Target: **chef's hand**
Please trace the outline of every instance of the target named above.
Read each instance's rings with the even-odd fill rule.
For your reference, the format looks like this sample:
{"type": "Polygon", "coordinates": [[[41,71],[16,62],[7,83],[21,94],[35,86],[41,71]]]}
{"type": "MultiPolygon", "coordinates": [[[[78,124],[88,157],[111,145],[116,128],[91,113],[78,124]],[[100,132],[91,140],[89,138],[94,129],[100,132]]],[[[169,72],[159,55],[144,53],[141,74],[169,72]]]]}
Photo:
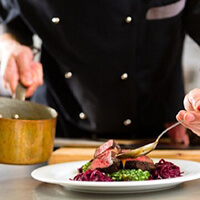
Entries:
{"type": "Polygon", "coordinates": [[[22,45],[15,40],[10,34],[5,34],[0,37],[0,53],[1,69],[1,73],[3,80],[3,84],[5,88],[10,89],[12,95],[15,91],[18,83],[20,80],[22,84],[27,87],[27,90],[26,97],[31,97],[34,92],[37,88],[39,86],[43,84],[43,71],[41,63],[33,61],[33,53],[31,49],[29,47],[22,45]]]}
{"type": "MultiPolygon", "coordinates": [[[[190,143],[188,134],[186,132],[186,128],[184,126],[180,125],[179,125],[168,131],[168,135],[172,141],[174,143],[185,144],[183,145],[188,146],[189,144],[190,143]]],[[[167,128],[173,124],[175,123],[175,122],[173,123],[167,123],[165,124],[165,128],[167,128]]]]}
{"type": "Polygon", "coordinates": [[[182,125],[189,129],[190,129],[199,136],[200,136],[200,89],[196,89],[198,88],[192,90],[185,96],[184,100],[184,104],[185,110],[180,110],[176,117],[178,121],[183,120],[182,125]]]}

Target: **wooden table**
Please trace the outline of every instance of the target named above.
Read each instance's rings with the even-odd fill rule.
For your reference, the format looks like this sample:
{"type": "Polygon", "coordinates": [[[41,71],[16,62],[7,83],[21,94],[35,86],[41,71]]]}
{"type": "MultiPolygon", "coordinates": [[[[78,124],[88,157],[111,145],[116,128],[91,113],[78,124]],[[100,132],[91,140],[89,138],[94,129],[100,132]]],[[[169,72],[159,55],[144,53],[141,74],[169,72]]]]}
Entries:
{"type": "MultiPolygon", "coordinates": [[[[67,147],[63,147],[65,148],[60,148],[53,152],[53,153],[49,161],[49,164],[52,164],[66,162],[79,161],[84,160],[88,160],[92,159],[94,153],[96,148],[89,148],[67,147]]],[[[196,161],[200,162],[200,150],[155,150],[147,155],[151,158],[161,158],[168,159],[166,158],[174,159],[187,160],[196,161]]]]}

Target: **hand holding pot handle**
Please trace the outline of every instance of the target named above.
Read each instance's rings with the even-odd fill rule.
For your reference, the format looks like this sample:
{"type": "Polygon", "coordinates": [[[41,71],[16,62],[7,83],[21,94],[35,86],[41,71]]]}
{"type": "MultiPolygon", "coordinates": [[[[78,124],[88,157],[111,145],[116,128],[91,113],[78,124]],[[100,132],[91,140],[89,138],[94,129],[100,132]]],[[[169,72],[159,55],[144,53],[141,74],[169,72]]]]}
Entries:
{"type": "Polygon", "coordinates": [[[22,45],[13,37],[9,34],[5,34],[0,36],[0,53],[1,69],[1,73],[3,80],[3,85],[8,89],[10,89],[12,94],[14,94],[17,87],[19,81],[25,86],[27,87],[26,96],[27,97],[31,97],[37,88],[37,87],[43,84],[43,71],[41,63],[34,61],[34,54],[32,50],[27,46],[22,45]]]}

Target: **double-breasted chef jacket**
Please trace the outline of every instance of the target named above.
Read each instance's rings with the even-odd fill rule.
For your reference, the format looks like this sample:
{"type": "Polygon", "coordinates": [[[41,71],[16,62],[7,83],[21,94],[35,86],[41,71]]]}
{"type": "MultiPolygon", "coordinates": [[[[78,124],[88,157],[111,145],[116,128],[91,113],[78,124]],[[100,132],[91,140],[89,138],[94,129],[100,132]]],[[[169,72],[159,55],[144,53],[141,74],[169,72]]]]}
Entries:
{"type": "Polygon", "coordinates": [[[121,138],[152,137],[157,135],[162,130],[164,122],[173,122],[178,111],[183,108],[182,104],[184,96],[183,76],[181,66],[183,43],[186,32],[199,44],[200,42],[200,0],[194,0],[83,0],[18,0],[1,0],[0,14],[2,23],[6,24],[25,40],[29,36],[35,33],[43,40],[41,61],[43,65],[45,84],[36,91],[33,100],[45,103],[55,108],[59,112],[57,136],[62,137],[94,137],[121,138]]]}

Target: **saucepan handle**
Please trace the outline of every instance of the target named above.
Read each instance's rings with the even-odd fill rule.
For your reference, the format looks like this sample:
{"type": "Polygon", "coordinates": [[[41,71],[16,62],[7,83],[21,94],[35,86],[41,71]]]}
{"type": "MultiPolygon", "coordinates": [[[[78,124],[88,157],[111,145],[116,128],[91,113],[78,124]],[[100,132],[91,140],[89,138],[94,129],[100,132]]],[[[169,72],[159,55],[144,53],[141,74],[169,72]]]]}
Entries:
{"type": "Polygon", "coordinates": [[[27,88],[20,83],[22,82],[19,82],[15,92],[13,96],[13,98],[19,100],[24,101],[25,99],[27,88]]]}

